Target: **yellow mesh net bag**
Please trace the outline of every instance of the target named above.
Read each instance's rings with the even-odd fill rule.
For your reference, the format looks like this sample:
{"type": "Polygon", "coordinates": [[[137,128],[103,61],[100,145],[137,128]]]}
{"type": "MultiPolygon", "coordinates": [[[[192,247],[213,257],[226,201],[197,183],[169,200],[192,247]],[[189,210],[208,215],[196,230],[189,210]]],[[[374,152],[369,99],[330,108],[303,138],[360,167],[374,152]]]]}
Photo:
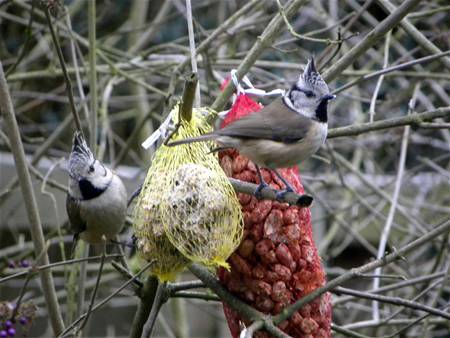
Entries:
{"type": "MultiPolygon", "coordinates": [[[[134,218],[134,225],[138,249],[146,260],[156,260],[151,272],[158,276],[160,280],[171,280],[191,261],[215,267],[220,266],[228,268],[226,261],[239,244],[243,234],[243,220],[240,205],[235,193],[228,179],[220,167],[216,153],[211,153],[210,144],[202,142],[172,147],[162,145],[157,151],[150,167],[135,209],[134,218]]],[[[190,122],[182,120],[177,133],[172,136],[172,140],[198,136],[211,131],[211,127],[206,121],[206,116],[198,109],[194,109],[190,122]]],[[[171,111],[172,121],[178,122],[178,106],[171,111]]]]}

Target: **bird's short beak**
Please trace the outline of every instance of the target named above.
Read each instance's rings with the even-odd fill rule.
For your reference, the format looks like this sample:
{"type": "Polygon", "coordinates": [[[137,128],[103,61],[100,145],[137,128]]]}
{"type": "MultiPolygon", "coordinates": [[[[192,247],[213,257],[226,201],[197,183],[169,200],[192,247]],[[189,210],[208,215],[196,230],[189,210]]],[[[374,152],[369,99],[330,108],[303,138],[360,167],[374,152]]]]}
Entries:
{"type": "Polygon", "coordinates": [[[322,95],[321,100],[332,100],[336,98],[336,95],[331,94],[327,94],[323,96],[322,95]]]}

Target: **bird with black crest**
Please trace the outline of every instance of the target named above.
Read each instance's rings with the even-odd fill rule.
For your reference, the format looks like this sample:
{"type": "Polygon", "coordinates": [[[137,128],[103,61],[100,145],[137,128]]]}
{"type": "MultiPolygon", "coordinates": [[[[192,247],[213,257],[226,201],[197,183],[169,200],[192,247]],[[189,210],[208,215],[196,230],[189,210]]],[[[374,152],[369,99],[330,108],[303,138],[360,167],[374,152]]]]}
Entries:
{"type": "Polygon", "coordinates": [[[285,190],[278,192],[277,198],[281,198],[288,192],[294,192],[289,184],[278,172],[276,168],[290,167],[303,161],[315,153],[326,140],[328,127],[328,101],[334,99],[335,95],[331,94],[327,85],[315,67],[314,59],[311,58],[296,83],[294,83],[284,96],[276,99],[259,111],[248,115],[230,124],[225,127],[198,137],[173,141],[167,145],[171,146],[213,140],[219,145],[219,149],[234,148],[247,157],[255,163],[260,183],[256,192],[256,197],[261,190],[267,186],[262,177],[259,166],[273,170],[280,179],[286,186],[285,190]]]}

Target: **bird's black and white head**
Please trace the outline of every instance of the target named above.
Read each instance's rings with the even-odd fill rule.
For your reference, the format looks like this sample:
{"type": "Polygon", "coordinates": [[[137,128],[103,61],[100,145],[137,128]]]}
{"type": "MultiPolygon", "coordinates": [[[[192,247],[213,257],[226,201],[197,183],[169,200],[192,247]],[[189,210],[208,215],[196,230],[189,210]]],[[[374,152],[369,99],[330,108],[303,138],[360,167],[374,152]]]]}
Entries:
{"type": "Polygon", "coordinates": [[[304,70],[303,74],[301,74],[298,80],[285,95],[284,102],[292,109],[304,115],[322,122],[327,122],[327,105],[329,100],[330,100],[336,97],[330,94],[329,88],[316,69],[313,57],[308,62],[304,70]]]}
{"type": "Polygon", "coordinates": [[[75,198],[86,200],[98,197],[102,192],[106,190],[112,179],[112,172],[99,161],[94,156],[81,133],[76,132],[73,139],[72,149],[69,160],[69,193],[75,198]]]}

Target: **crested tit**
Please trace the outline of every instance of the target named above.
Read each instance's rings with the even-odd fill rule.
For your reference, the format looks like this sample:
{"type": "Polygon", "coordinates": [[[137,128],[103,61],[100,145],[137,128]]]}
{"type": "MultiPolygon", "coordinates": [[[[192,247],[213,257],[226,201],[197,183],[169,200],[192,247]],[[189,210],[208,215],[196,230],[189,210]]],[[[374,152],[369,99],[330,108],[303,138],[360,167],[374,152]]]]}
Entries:
{"type": "Polygon", "coordinates": [[[101,243],[103,234],[107,240],[114,239],[123,227],[125,221],[127,206],[127,194],[124,185],[119,177],[96,159],[87,145],[81,133],[76,132],[74,136],[72,149],[69,160],[69,190],[66,201],[66,207],[72,231],[74,232],[74,240],[80,238],[91,244],[101,243]]]}
{"type": "Polygon", "coordinates": [[[283,97],[276,99],[258,112],[250,114],[238,120],[219,130],[197,137],[174,141],[168,144],[169,146],[195,142],[213,140],[219,144],[220,148],[235,148],[242,154],[246,156],[255,163],[260,182],[256,193],[268,185],[263,181],[258,165],[273,170],[286,186],[285,190],[278,193],[276,197],[281,198],[284,194],[293,190],[287,181],[277,172],[276,168],[288,167],[304,160],[314,154],[326,140],[327,132],[327,109],[328,101],[336,97],[330,93],[327,85],[318,72],[315,67],[313,58],[308,63],[303,73],[298,80],[283,97]]]}

